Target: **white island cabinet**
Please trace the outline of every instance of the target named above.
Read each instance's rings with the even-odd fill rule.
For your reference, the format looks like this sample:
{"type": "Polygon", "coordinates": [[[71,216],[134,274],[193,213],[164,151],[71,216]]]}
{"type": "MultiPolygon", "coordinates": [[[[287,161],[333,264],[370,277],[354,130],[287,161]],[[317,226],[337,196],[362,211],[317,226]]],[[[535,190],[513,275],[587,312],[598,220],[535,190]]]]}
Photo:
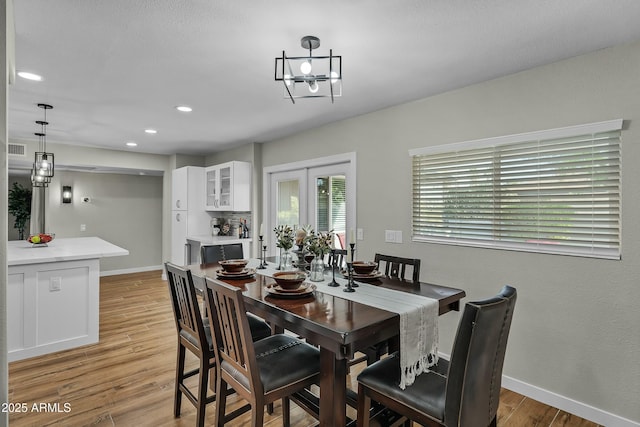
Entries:
{"type": "Polygon", "coordinates": [[[105,257],[129,255],[127,250],[96,237],[80,238],[62,238],[54,240],[44,247],[34,247],[26,241],[8,241],[7,246],[8,281],[7,286],[7,320],[8,360],[13,361],[99,342],[99,298],[100,258],[105,257]]]}

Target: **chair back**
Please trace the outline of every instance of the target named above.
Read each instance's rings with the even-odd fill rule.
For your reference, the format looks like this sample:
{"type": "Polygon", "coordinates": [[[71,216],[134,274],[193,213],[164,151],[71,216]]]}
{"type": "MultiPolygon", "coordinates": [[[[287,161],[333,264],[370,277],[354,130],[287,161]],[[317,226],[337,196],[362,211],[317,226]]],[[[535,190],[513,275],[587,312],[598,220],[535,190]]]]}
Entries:
{"type": "Polygon", "coordinates": [[[335,249],[328,253],[328,260],[327,262],[330,267],[334,267],[334,256],[335,258],[335,266],[340,270],[345,266],[347,251],[346,249],[335,249]]]}
{"type": "Polygon", "coordinates": [[[212,318],[210,322],[214,329],[213,333],[220,369],[230,374],[231,378],[225,378],[226,382],[231,382],[233,388],[239,391],[237,387],[239,384],[244,390],[244,394],[262,395],[264,391],[260,378],[256,360],[256,356],[241,289],[227,284],[207,279],[205,296],[208,303],[210,314],[212,318]]]}
{"type": "Polygon", "coordinates": [[[376,253],[375,256],[374,261],[378,266],[378,271],[383,271],[386,276],[403,280],[408,280],[406,276],[407,270],[407,266],[411,266],[412,272],[411,281],[415,283],[419,283],[420,269],[421,259],[404,258],[376,253]],[[385,268],[382,270],[381,262],[385,268]]]}
{"type": "Polygon", "coordinates": [[[191,272],[171,263],[165,263],[165,267],[166,271],[175,321],[179,339],[183,339],[185,345],[191,346],[194,353],[206,352],[209,348],[200,309],[196,295],[196,292],[191,272]]]}
{"type": "Polygon", "coordinates": [[[222,245],[223,260],[238,259],[243,259],[244,257],[243,251],[243,247],[241,243],[236,243],[232,244],[228,244],[222,245]]]}
{"type": "Polygon", "coordinates": [[[468,426],[475,425],[489,425],[496,416],[500,396],[502,371],[508,337],[517,295],[516,289],[506,285],[497,296],[483,301],[466,303],[452,350],[447,381],[444,420],[446,425],[468,426]]]}
{"type": "Polygon", "coordinates": [[[202,245],[200,251],[201,249],[201,263],[203,264],[216,263],[224,259],[223,245],[202,245]]]}

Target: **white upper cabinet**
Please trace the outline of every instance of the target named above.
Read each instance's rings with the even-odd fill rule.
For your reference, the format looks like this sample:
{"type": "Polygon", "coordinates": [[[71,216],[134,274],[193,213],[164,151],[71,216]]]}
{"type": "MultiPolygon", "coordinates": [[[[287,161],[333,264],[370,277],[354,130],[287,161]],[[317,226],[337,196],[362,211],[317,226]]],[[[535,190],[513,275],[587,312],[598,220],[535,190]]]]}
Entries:
{"type": "Polygon", "coordinates": [[[173,170],[172,175],[172,210],[203,210],[203,205],[202,198],[204,174],[205,169],[201,167],[188,166],[173,170]]]}
{"type": "Polygon", "coordinates": [[[232,161],[232,162],[225,163],[205,168],[205,209],[209,211],[249,211],[251,202],[251,164],[247,162],[232,161]]]}

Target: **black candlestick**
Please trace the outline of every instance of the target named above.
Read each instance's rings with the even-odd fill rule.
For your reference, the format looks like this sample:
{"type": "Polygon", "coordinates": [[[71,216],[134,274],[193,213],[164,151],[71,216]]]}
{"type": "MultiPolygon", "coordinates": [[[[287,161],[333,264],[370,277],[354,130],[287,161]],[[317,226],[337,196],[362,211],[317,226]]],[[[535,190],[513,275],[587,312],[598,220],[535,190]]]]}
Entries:
{"type": "Polygon", "coordinates": [[[261,269],[265,269],[268,265],[266,261],[266,257],[267,245],[264,245],[262,251],[262,262],[259,268],[261,269]]]}
{"type": "Polygon", "coordinates": [[[331,260],[332,276],[332,280],[328,285],[328,286],[333,287],[338,287],[339,285],[335,279],[335,271],[337,262],[336,255],[336,249],[332,247],[331,252],[332,255],[331,260]]]}
{"type": "Polygon", "coordinates": [[[353,280],[353,277],[352,262],[347,262],[348,277],[348,281],[346,287],[342,290],[345,292],[355,292],[353,280]]]}
{"type": "MultiPolygon", "coordinates": [[[[263,247],[262,242],[263,244],[263,237],[261,234],[259,237],[259,251],[261,251],[260,264],[257,268],[258,269],[265,269],[265,253],[263,247]]],[[[267,247],[265,246],[264,246],[265,249],[267,247]]]]}
{"type": "MultiPolygon", "coordinates": [[[[355,243],[350,243],[351,253],[351,263],[352,265],[354,261],[355,247],[355,243]]],[[[352,282],[351,285],[351,287],[359,287],[359,285],[353,281],[352,274],[353,276],[353,272],[352,268],[349,274],[351,278],[350,281],[352,282]]]]}

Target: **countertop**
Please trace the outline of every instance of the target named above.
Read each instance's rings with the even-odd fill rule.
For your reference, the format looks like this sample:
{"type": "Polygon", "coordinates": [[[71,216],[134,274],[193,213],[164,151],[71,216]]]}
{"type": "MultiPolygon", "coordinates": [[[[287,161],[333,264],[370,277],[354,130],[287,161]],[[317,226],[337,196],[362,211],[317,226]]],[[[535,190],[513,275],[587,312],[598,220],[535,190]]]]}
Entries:
{"type": "Polygon", "coordinates": [[[223,236],[201,235],[195,235],[193,236],[187,236],[186,239],[204,244],[227,244],[236,243],[251,242],[253,238],[243,238],[241,239],[235,236],[223,236]]]}
{"type": "Polygon", "coordinates": [[[7,264],[9,266],[44,263],[88,259],[117,256],[124,256],[129,254],[129,251],[97,237],[83,237],[79,238],[57,238],[47,244],[47,246],[32,246],[32,244],[26,241],[11,241],[7,242],[7,264]]]}

